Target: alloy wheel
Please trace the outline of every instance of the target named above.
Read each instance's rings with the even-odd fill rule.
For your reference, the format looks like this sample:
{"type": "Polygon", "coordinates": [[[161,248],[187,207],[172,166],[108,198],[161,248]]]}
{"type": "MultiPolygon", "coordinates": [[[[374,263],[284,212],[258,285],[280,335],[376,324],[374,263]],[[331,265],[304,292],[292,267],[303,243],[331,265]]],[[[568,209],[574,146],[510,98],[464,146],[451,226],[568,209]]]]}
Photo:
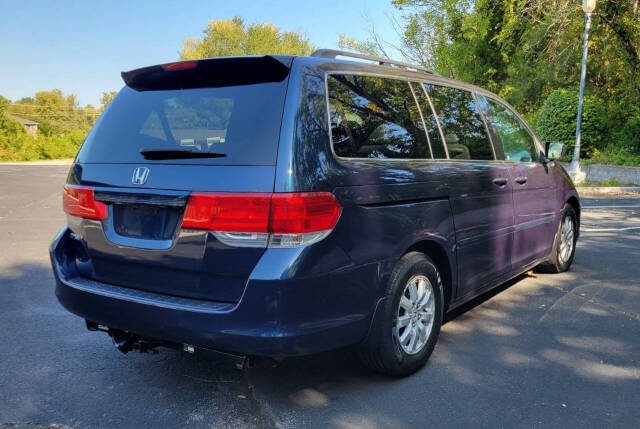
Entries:
{"type": "Polygon", "coordinates": [[[558,257],[560,263],[564,264],[568,261],[571,256],[573,250],[574,242],[574,225],[573,221],[570,216],[566,216],[564,220],[561,228],[560,235],[560,244],[558,257]]]}
{"type": "Polygon", "coordinates": [[[427,277],[423,275],[417,275],[410,278],[406,285],[399,302],[395,324],[393,328],[393,333],[394,337],[404,352],[410,355],[418,354],[425,346],[432,330],[435,310],[435,304],[433,291],[433,287],[427,277]]]}

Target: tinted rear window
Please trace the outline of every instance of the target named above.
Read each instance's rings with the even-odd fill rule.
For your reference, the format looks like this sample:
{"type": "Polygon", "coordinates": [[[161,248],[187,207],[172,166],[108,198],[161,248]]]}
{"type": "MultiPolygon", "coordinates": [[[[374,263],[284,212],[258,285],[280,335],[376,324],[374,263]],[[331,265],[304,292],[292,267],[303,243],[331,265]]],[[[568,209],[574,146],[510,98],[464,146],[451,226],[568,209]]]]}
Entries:
{"type": "Polygon", "coordinates": [[[347,75],[331,75],[327,79],[330,109],[332,141],[335,154],[341,157],[358,158],[371,158],[420,159],[431,158],[429,147],[419,111],[407,81],[369,76],[347,75]]]}
{"type": "Polygon", "coordinates": [[[146,163],[150,162],[184,164],[245,165],[275,165],[278,141],[287,81],[225,87],[176,90],[140,91],[125,87],[116,97],[92,129],[78,155],[78,161],[84,163],[146,163]],[[162,150],[185,150],[200,152],[223,153],[226,157],[151,161],[145,159],[140,153],[141,149],[162,150]]]}
{"type": "Polygon", "coordinates": [[[481,160],[494,160],[493,149],[477,105],[472,94],[468,91],[455,88],[430,84],[424,84],[432,101],[444,135],[450,159],[481,160]]]}

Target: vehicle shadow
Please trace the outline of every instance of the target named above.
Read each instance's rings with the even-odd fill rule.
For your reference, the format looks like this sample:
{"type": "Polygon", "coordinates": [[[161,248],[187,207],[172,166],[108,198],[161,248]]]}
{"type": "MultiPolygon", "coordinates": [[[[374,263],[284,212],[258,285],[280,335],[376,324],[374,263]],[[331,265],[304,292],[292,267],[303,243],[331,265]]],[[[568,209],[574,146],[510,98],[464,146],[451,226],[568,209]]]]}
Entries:
{"type": "Polygon", "coordinates": [[[215,361],[204,355],[193,355],[164,348],[157,354],[119,353],[105,333],[88,332],[82,319],[67,312],[57,301],[54,294],[54,280],[49,265],[30,263],[4,267],[0,274],[0,340],[4,346],[0,358],[0,427],[5,423],[36,422],[43,424],[57,424],[72,427],[164,428],[191,427],[240,427],[247,428],[272,427],[271,423],[258,407],[246,380],[246,374],[225,363],[215,361]]]}
{"type": "MultiPolygon", "coordinates": [[[[207,356],[162,349],[158,355],[119,354],[106,335],[86,331],[83,321],[65,311],[55,300],[51,270],[46,264],[21,264],[8,267],[0,273],[0,326],[0,341],[9,345],[0,356],[4,375],[0,379],[0,422],[35,421],[85,427],[213,427],[232,423],[240,427],[392,427],[461,427],[530,426],[542,423],[546,427],[599,426],[631,425],[640,420],[640,410],[632,404],[640,394],[640,366],[635,358],[640,355],[640,317],[636,313],[640,286],[635,267],[617,253],[602,253],[602,247],[616,239],[602,234],[582,237],[573,271],[558,275],[535,273],[518,277],[447,314],[439,342],[427,366],[409,378],[397,379],[374,374],[360,365],[352,348],[276,362],[258,358],[253,368],[243,372],[207,356]]],[[[629,252],[637,252],[638,239],[617,240],[629,252]]]]}
{"type": "Polygon", "coordinates": [[[570,273],[550,274],[535,271],[518,277],[482,295],[448,314],[433,355],[425,368],[410,377],[399,379],[382,376],[366,370],[358,362],[352,348],[319,355],[286,360],[275,368],[253,368],[248,377],[257,388],[258,397],[283,419],[305,427],[432,427],[514,427],[542,425],[546,427],[589,426],[608,426],[637,422],[640,414],[631,398],[640,398],[640,366],[634,356],[640,356],[640,346],[636,337],[640,332],[640,283],[636,266],[627,266],[640,250],[640,239],[590,234],[581,238],[575,263],[570,273]],[[611,245],[626,249],[623,258],[611,245]]]}

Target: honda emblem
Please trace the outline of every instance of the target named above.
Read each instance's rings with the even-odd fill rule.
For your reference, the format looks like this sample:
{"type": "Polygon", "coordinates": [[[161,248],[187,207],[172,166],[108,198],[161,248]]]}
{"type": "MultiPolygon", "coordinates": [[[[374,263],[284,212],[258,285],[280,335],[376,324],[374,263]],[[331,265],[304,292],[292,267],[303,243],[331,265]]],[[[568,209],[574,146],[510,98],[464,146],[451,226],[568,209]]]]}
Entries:
{"type": "Polygon", "coordinates": [[[146,183],[149,173],[149,169],[145,167],[138,167],[134,169],[132,179],[132,183],[136,185],[142,185],[146,183]]]}

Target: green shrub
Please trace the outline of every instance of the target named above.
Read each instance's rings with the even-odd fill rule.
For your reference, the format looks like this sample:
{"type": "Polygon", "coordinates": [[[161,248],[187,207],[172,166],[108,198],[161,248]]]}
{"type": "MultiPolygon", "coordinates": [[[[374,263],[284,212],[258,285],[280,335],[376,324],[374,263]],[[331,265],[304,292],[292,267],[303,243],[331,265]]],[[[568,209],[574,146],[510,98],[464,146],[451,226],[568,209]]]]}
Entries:
{"type": "MultiPolygon", "coordinates": [[[[543,141],[561,141],[567,146],[567,157],[571,158],[575,141],[576,124],[577,118],[578,91],[574,90],[559,89],[552,92],[544,103],[536,118],[535,125],[536,132],[543,141]]],[[[602,101],[594,96],[585,96],[584,101],[581,140],[581,156],[590,157],[597,151],[602,151],[609,141],[608,122],[607,112],[602,101]]]]}
{"type": "Polygon", "coordinates": [[[73,130],[56,136],[48,136],[40,134],[36,137],[23,133],[10,137],[4,135],[0,135],[0,161],[28,161],[54,159],[73,158],[76,154],[85,136],[84,132],[77,130],[73,130]]]}
{"type": "Polygon", "coordinates": [[[626,148],[619,145],[609,145],[602,151],[595,150],[590,159],[580,160],[585,164],[608,164],[630,166],[640,166],[640,153],[631,151],[626,148]]]}
{"type": "Polygon", "coordinates": [[[637,113],[628,119],[623,128],[622,136],[624,144],[626,147],[640,155],[640,113],[637,113]]]}

